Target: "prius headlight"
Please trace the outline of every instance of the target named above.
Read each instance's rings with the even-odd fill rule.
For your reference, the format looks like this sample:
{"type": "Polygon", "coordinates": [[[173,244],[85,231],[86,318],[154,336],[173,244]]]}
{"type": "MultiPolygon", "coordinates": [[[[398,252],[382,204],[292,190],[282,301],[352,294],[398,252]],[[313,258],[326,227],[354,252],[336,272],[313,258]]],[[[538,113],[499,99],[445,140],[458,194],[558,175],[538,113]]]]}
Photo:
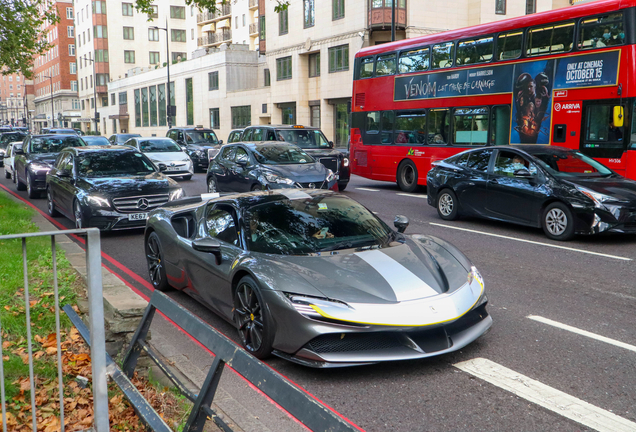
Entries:
{"type": "Polygon", "coordinates": [[[593,201],[596,207],[602,208],[604,203],[608,201],[613,201],[617,200],[614,197],[600,193],[594,191],[581,186],[575,186],[577,190],[585,195],[593,201]]]}
{"type": "Polygon", "coordinates": [[[327,174],[326,181],[329,182],[330,182],[336,179],[336,177],[332,170],[331,169],[327,169],[327,174]]]}
{"type": "Polygon", "coordinates": [[[178,188],[180,189],[176,189],[170,192],[169,199],[171,201],[179,199],[184,197],[186,195],[185,194],[182,188],[178,188]]]}
{"type": "Polygon", "coordinates": [[[288,178],[283,177],[272,173],[265,173],[264,176],[266,180],[270,183],[293,185],[294,181],[288,178]]]}
{"type": "Polygon", "coordinates": [[[92,205],[98,207],[110,207],[110,204],[108,199],[100,196],[92,195],[87,195],[86,198],[87,202],[92,205]]]}
{"type": "Polygon", "coordinates": [[[322,319],[327,317],[318,312],[318,310],[338,308],[351,309],[348,305],[342,301],[329,299],[320,297],[316,297],[301,295],[290,293],[285,293],[285,295],[290,301],[297,312],[306,317],[314,319],[322,319]]]}

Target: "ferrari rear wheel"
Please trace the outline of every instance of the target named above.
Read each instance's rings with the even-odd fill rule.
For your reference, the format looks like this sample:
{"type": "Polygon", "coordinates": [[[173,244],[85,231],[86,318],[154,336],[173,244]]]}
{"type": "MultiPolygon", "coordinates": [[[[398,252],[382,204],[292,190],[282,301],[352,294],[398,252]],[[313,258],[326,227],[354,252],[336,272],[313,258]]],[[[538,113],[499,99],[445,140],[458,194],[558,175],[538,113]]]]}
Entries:
{"type": "Polygon", "coordinates": [[[251,276],[244,276],[239,282],[234,295],[234,317],[240,339],[244,348],[257,358],[262,359],[267,357],[271,354],[274,337],[274,332],[272,326],[272,321],[266,308],[261,295],[258,289],[256,281],[251,276]]]}
{"type": "Polygon", "coordinates": [[[145,248],[148,267],[149,272],[149,276],[154,288],[162,292],[167,291],[171,288],[168,283],[165,269],[163,255],[160,240],[158,235],[156,232],[152,232],[148,237],[146,241],[145,248]]]}

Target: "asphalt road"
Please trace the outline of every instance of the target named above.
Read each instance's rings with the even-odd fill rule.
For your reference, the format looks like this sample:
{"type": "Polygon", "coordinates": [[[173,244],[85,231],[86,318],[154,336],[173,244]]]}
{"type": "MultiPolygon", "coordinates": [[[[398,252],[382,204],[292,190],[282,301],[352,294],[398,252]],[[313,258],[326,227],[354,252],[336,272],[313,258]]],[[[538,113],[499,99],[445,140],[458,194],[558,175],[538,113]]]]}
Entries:
{"type": "MultiPolygon", "coordinates": [[[[593,237],[577,237],[574,241],[563,243],[548,240],[540,230],[474,219],[445,222],[438,217],[435,209],[427,205],[424,191],[414,194],[403,194],[395,185],[354,177],[345,193],[362,203],[391,225],[395,214],[404,214],[412,221],[406,233],[424,233],[440,237],[458,246],[474,263],[484,277],[494,324],[490,332],[463,350],[442,357],[353,368],[321,370],[309,369],[275,358],[267,361],[271,366],[300,385],[363,429],[369,431],[527,431],[636,430],[636,268],[636,236],[605,235],[593,237]],[[479,358],[486,359],[469,371],[460,363],[479,358]],[[586,416],[595,418],[598,426],[592,427],[581,424],[586,416]],[[540,397],[534,401],[530,395],[537,387],[540,397]],[[627,420],[620,429],[611,421],[627,420]],[[504,379],[507,369],[513,378],[504,379]],[[483,371],[486,380],[478,378],[483,371]]],[[[147,281],[141,230],[102,235],[102,250],[147,281]]],[[[180,292],[171,292],[171,296],[222,332],[236,340],[234,328],[180,292]]],[[[192,180],[180,182],[189,195],[205,192],[205,174],[196,174],[192,180]]],[[[127,273],[104,261],[140,291],[149,293],[147,289],[127,273]]],[[[3,177],[0,184],[15,192],[15,186],[3,177]]],[[[45,199],[31,201],[45,212],[45,199]]],[[[74,225],[63,217],[57,220],[69,229],[74,225]]],[[[19,196],[26,199],[26,193],[18,192],[19,196]]]]}

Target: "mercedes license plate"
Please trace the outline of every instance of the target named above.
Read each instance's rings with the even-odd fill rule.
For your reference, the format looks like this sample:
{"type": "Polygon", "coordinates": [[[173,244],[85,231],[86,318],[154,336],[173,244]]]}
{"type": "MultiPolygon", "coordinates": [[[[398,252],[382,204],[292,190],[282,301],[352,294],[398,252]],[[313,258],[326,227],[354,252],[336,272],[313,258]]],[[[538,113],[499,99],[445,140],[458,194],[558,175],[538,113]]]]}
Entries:
{"type": "Polygon", "coordinates": [[[142,220],[146,220],[148,218],[148,214],[146,213],[134,213],[128,215],[128,219],[132,221],[142,220]]]}

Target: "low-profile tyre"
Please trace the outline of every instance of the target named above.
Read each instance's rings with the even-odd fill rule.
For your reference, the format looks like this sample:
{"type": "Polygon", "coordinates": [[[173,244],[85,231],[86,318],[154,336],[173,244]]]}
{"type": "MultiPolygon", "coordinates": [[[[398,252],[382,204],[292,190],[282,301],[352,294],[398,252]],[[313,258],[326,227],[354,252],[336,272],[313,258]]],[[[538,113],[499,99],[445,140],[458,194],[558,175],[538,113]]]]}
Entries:
{"type": "Polygon", "coordinates": [[[192,176],[193,175],[184,175],[186,176],[182,176],[182,179],[186,181],[191,180],[192,176]]]}
{"type": "Polygon", "coordinates": [[[418,177],[418,172],[416,167],[414,163],[410,160],[406,160],[401,163],[398,168],[397,173],[397,183],[401,190],[405,192],[414,192],[418,187],[417,181],[418,177]]]}
{"type": "Polygon", "coordinates": [[[152,232],[148,237],[145,244],[145,248],[148,267],[149,272],[149,276],[154,288],[162,292],[170,289],[170,286],[168,282],[165,269],[162,249],[159,237],[156,232],[152,232]]]}
{"type": "Polygon", "coordinates": [[[73,211],[76,229],[80,229],[87,228],[87,224],[82,210],[79,201],[75,200],[73,206],[73,211]]]}
{"type": "Polygon", "coordinates": [[[210,193],[216,193],[217,191],[216,181],[215,180],[213,176],[210,176],[207,181],[207,192],[210,193]]]}
{"type": "Polygon", "coordinates": [[[32,199],[39,198],[40,196],[40,192],[39,192],[34,189],[33,181],[31,176],[28,172],[26,175],[26,182],[27,180],[26,187],[27,193],[29,198],[32,199]]]}
{"type": "Polygon", "coordinates": [[[543,212],[542,223],[542,227],[546,236],[554,240],[565,241],[572,239],[574,235],[574,222],[571,210],[564,204],[560,202],[555,202],[548,205],[543,212]]]}
{"type": "Polygon", "coordinates": [[[338,187],[339,191],[344,191],[346,188],[348,184],[348,182],[338,182],[338,187]]]}
{"type": "Polygon", "coordinates": [[[46,192],[47,202],[47,208],[48,214],[52,217],[58,217],[60,214],[57,210],[53,201],[51,193],[50,188],[47,188],[46,192]]]}
{"type": "Polygon", "coordinates": [[[459,204],[455,193],[450,189],[444,189],[439,192],[437,203],[437,210],[438,214],[442,219],[447,220],[456,220],[459,216],[459,204]]]}
{"type": "Polygon", "coordinates": [[[244,348],[257,358],[262,359],[267,357],[271,354],[274,337],[274,332],[272,320],[264,303],[256,282],[251,276],[244,276],[239,282],[236,290],[234,294],[234,317],[240,339],[244,348]]]}
{"type": "Polygon", "coordinates": [[[7,171],[6,167],[5,166],[4,171],[5,179],[10,179],[11,177],[11,173],[7,171]]]}
{"type": "Polygon", "coordinates": [[[261,184],[255,184],[251,186],[251,191],[259,191],[263,190],[263,189],[261,184]]]}

